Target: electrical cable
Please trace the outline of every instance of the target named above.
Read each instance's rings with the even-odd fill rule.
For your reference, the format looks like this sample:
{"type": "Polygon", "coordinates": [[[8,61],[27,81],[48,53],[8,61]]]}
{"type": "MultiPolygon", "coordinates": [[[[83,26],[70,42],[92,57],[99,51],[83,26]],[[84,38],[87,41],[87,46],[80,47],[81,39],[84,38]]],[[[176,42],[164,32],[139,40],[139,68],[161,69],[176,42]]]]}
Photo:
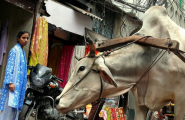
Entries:
{"type": "MultiPolygon", "coordinates": [[[[175,13],[175,11],[179,11],[184,19],[185,21],[185,16],[184,7],[179,8],[179,2],[178,2],[174,0],[139,0],[134,3],[125,2],[127,1],[125,0],[110,0],[109,5],[105,4],[106,0],[95,0],[91,0],[91,2],[94,2],[102,6],[108,10],[109,10],[115,13],[122,15],[122,17],[125,17],[121,24],[120,29],[120,33],[119,37],[126,37],[124,36],[126,34],[126,35],[133,31],[135,29],[142,26],[140,26],[142,22],[137,16],[137,12],[139,12],[143,13],[150,7],[155,5],[158,6],[164,6],[167,10],[168,8],[170,12],[168,12],[170,18],[173,18],[175,13]],[[114,5],[113,1],[120,4],[119,6],[115,5],[114,5]],[[130,11],[129,14],[124,11],[128,10],[130,11]],[[123,30],[126,33],[123,36],[123,32],[123,30]],[[116,9],[119,7],[120,11],[116,9]],[[135,16],[131,17],[132,14],[135,16]],[[122,8],[122,12],[120,12],[121,10],[122,8]],[[104,3],[102,2],[104,1],[104,3]],[[131,15],[129,15],[130,13],[131,15]]],[[[113,23],[109,24],[108,25],[106,21],[105,23],[107,24],[105,26],[100,25],[99,29],[102,29],[99,31],[101,31],[106,28],[108,29],[111,28],[111,24],[113,23]]],[[[182,4],[180,5],[184,6],[185,5],[185,1],[182,0],[182,4]]],[[[109,31],[104,31],[104,34],[108,34],[109,31]]],[[[105,20],[106,18],[108,16],[105,16],[105,20]]],[[[111,12],[107,12],[105,13],[109,13],[111,12]]],[[[114,21],[113,19],[112,23],[114,21]]]]}

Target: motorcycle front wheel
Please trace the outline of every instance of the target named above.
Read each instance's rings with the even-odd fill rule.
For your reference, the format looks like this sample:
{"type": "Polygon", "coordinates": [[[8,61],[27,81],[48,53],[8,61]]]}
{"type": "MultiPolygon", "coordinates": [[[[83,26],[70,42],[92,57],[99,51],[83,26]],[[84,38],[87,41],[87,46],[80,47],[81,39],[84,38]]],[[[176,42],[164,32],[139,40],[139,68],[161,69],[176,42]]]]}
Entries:
{"type": "Polygon", "coordinates": [[[35,106],[31,106],[24,104],[22,109],[20,113],[19,112],[19,116],[18,120],[28,120],[28,119],[33,111],[33,107],[35,106]]]}

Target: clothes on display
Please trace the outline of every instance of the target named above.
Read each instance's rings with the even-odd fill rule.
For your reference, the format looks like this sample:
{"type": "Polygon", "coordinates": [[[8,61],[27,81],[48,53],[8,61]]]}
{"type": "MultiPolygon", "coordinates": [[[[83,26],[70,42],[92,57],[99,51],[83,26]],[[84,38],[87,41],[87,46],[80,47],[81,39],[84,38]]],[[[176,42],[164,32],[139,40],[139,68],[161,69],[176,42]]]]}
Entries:
{"type": "MultiPolygon", "coordinates": [[[[84,57],[85,56],[89,53],[90,49],[90,48],[91,47],[87,46],[86,45],[85,53],[84,57]]],[[[96,56],[99,52],[100,51],[96,51],[96,56]]]]}
{"type": "Polygon", "coordinates": [[[104,110],[101,111],[104,111],[105,110],[107,115],[103,115],[107,117],[106,120],[125,120],[125,117],[123,107],[118,108],[107,106],[106,107],[105,105],[104,110]]]}
{"type": "Polygon", "coordinates": [[[31,52],[31,56],[29,61],[29,65],[34,66],[38,63],[40,63],[42,65],[47,66],[48,52],[48,24],[45,18],[43,17],[38,17],[37,20],[35,27],[33,36],[32,37],[30,50],[31,52]]]}
{"type": "Polygon", "coordinates": [[[76,47],[72,45],[68,46],[63,45],[62,49],[61,56],[59,64],[58,74],[57,76],[63,80],[63,82],[58,84],[60,84],[60,87],[64,88],[68,80],[68,76],[70,68],[70,66],[73,55],[74,47],[76,47]]]}
{"type": "Polygon", "coordinates": [[[107,98],[102,100],[105,102],[100,102],[101,99],[99,99],[96,101],[92,103],[87,105],[86,108],[87,108],[87,112],[85,114],[85,118],[88,118],[88,120],[93,120],[94,117],[95,115],[95,119],[94,120],[101,120],[101,119],[106,120],[125,120],[124,110],[123,107],[118,107],[119,102],[117,101],[119,101],[119,97],[115,97],[113,98],[107,98]],[[97,110],[98,112],[98,114],[96,114],[95,113],[97,110]],[[97,115],[98,115],[100,116],[98,117],[97,115]]]}
{"type": "Polygon", "coordinates": [[[103,114],[107,114],[106,117],[107,117],[106,120],[125,120],[124,110],[123,107],[119,107],[119,99],[121,98],[117,97],[112,97],[114,98],[110,98],[106,99],[106,101],[103,108],[102,107],[102,112],[103,110],[107,112],[103,114]]]}
{"type": "Polygon", "coordinates": [[[75,46],[72,59],[71,61],[70,70],[68,76],[70,77],[76,66],[78,61],[77,59],[79,58],[83,58],[85,53],[85,46],[75,46]]]}
{"type": "Polygon", "coordinates": [[[52,75],[56,75],[56,77],[58,73],[58,69],[61,55],[62,49],[61,47],[56,45],[57,46],[55,46],[52,48],[51,49],[49,52],[48,63],[48,67],[52,68],[52,75]]]}
{"type": "Polygon", "coordinates": [[[105,110],[101,110],[99,114],[99,116],[103,118],[103,120],[107,120],[107,112],[105,110]]]}
{"type": "Polygon", "coordinates": [[[86,112],[84,113],[85,117],[86,119],[89,114],[91,110],[92,106],[93,105],[90,104],[86,105],[86,112]]]}
{"type": "Polygon", "coordinates": [[[7,40],[7,30],[8,26],[9,22],[8,24],[8,19],[7,19],[5,24],[1,32],[0,46],[0,65],[2,65],[3,61],[3,57],[6,52],[7,40]]]}

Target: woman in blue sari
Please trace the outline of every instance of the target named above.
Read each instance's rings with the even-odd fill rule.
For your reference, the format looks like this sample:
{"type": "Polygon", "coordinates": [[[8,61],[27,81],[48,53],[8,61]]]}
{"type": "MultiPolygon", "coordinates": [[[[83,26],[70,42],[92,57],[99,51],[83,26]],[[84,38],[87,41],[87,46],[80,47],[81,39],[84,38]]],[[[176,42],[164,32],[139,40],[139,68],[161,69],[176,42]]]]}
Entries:
{"type": "Polygon", "coordinates": [[[5,76],[2,89],[2,93],[0,101],[0,112],[1,112],[0,116],[0,120],[18,120],[18,115],[22,108],[25,94],[26,89],[27,77],[27,64],[25,52],[24,53],[23,47],[28,43],[30,34],[26,31],[20,31],[17,36],[17,44],[10,50],[7,63],[6,69],[5,76]]]}

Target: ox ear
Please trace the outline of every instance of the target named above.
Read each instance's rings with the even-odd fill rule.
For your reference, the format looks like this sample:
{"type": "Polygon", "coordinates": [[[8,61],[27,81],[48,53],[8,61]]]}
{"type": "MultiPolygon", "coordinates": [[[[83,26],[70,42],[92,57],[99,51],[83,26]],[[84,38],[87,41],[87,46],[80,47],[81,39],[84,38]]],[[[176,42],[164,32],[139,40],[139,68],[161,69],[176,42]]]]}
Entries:
{"type": "Polygon", "coordinates": [[[110,71],[107,67],[108,66],[102,65],[98,67],[100,72],[100,75],[104,81],[110,84],[115,86],[116,88],[117,86],[117,84],[114,79],[110,71]]]}

